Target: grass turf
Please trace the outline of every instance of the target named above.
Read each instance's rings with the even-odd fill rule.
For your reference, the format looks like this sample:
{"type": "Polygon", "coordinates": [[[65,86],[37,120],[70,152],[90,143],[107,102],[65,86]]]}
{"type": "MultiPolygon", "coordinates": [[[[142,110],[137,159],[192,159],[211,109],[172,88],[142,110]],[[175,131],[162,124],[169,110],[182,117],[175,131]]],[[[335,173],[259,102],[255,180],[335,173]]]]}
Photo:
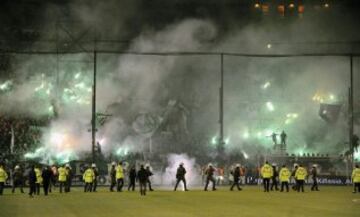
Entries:
{"type": "Polygon", "coordinates": [[[292,192],[288,193],[273,192],[267,193],[262,192],[262,188],[255,186],[250,186],[240,192],[236,191],[231,192],[225,187],[214,192],[210,191],[192,190],[188,192],[159,190],[149,193],[144,197],[140,196],[139,192],[108,192],[108,188],[101,188],[95,193],[83,193],[81,188],[73,188],[71,193],[65,194],[53,193],[46,197],[42,195],[30,199],[26,193],[22,195],[19,193],[11,194],[9,189],[5,189],[5,194],[0,197],[0,217],[81,217],[98,217],[102,216],[111,217],[115,216],[130,217],[140,216],[149,217],[213,217],[218,216],[231,217],[235,216],[264,217],[360,217],[360,194],[351,194],[352,187],[329,187],[321,186],[321,192],[312,192],[307,188],[305,193],[292,192]]]}

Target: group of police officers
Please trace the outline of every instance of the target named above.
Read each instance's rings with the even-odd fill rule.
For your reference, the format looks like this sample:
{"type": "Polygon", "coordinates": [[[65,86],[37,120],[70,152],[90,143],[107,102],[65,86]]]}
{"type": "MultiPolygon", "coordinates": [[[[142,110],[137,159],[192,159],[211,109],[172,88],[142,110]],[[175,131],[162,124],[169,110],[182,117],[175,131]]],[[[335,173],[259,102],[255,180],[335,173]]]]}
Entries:
{"type": "MultiPolygon", "coordinates": [[[[40,187],[42,184],[45,196],[51,191],[51,186],[55,186],[58,181],[61,194],[64,188],[65,193],[70,192],[72,175],[71,165],[67,164],[59,167],[60,168],[46,166],[41,170],[39,166],[31,166],[28,176],[29,192],[30,197],[40,194],[40,187]]],[[[289,192],[289,187],[290,179],[293,178],[294,180],[293,190],[304,192],[304,184],[309,172],[300,164],[295,166],[292,172],[284,164],[278,172],[275,164],[271,165],[266,161],[265,164],[261,167],[260,174],[263,181],[264,188],[264,192],[279,190],[278,185],[280,180],[280,192],[284,191],[289,192]]],[[[146,195],[147,184],[151,192],[152,190],[150,178],[153,174],[149,166],[141,165],[137,172],[134,165],[129,169],[129,181],[128,190],[135,191],[136,180],[139,181],[140,195],[146,195]]],[[[117,192],[121,192],[124,185],[124,170],[121,161],[117,164],[113,162],[109,173],[110,181],[110,191],[113,192],[115,185],[117,192]]],[[[95,164],[90,165],[92,166],[87,166],[83,174],[84,188],[84,192],[96,192],[98,176],[99,172],[95,164]]],[[[20,188],[20,192],[24,193],[23,186],[24,188],[23,172],[18,164],[14,169],[13,176],[12,194],[16,188],[20,188]]],[[[214,174],[216,170],[210,163],[205,171],[206,181],[204,190],[206,191],[210,182],[212,182],[212,190],[216,191],[216,182],[214,174]]],[[[186,170],[183,163],[180,163],[176,173],[176,182],[174,190],[175,192],[180,182],[183,182],[185,191],[188,191],[185,178],[186,170]]],[[[231,192],[235,186],[241,192],[240,181],[240,165],[236,164],[235,168],[231,172],[233,178],[233,182],[230,188],[231,192]]],[[[360,169],[357,164],[352,173],[352,180],[354,184],[354,189],[353,193],[360,192],[360,169]]],[[[6,180],[8,179],[8,175],[3,166],[4,165],[0,165],[0,195],[2,195],[6,180]]],[[[312,179],[311,191],[318,191],[317,174],[317,169],[314,164],[310,172],[312,179]]]]}

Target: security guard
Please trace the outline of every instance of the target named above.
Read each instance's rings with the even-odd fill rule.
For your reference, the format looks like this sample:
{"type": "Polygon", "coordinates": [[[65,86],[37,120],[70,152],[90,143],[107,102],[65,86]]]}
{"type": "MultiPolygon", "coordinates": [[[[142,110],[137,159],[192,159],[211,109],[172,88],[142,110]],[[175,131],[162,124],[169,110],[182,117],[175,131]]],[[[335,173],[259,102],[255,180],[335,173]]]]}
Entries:
{"type": "Polygon", "coordinates": [[[38,164],[35,168],[36,180],[36,194],[39,195],[40,193],[40,187],[43,181],[42,174],[42,172],[38,164]]]}
{"type": "Polygon", "coordinates": [[[121,164],[121,162],[119,162],[117,167],[116,168],[116,172],[117,188],[117,192],[121,192],[122,190],[122,188],[124,184],[124,175],[123,168],[121,164]]]}
{"type": "Polygon", "coordinates": [[[264,192],[269,192],[270,182],[271,177],[272,179],[273,173],[273,168],[268,162],[267,160],[261,169],[261,175],[263,179],[264,187],[264,192]]]}
{"type": "Polygon", "coordinates": [[[66,188],[67,174],[67,172],[63,165],[61,165],[58,169],[58,180],[60,188],[60,193],[62,193],[63,186],[65,188],[66,188]]]}
{"type": "Polygon", "coordinates": [[[300,192],[300,188],[302,192],[304,192],[304,188],[305,180],[307,176],[307,172],[305,168],[300,164],[296,171],[295,175],[295,179],[296,179],[298,184],[297,189],[298,192],[300,192]]]}
{"type": "Polygon", "coordinates": [[[353,193],[356,193],[356,188],[357,190],[360,194],[360,170],[359,165],[356,165],[352,173],[352,180],[354,184],[354,189],[353,193]]]}
{"type": "Polygon", "coordinates": [[[209,164],[208,167],[205,172],[206,178],[206,182],[205,186],[204,191],[207,191],[207,187],[208,187],[210,180],[212,183],[212,190],[215,191],[217,190],[215,184],[215,180],[214,176],[215,170],[212,165],[213,164],[209,164]]]}
{"type": "Polygon", "coordinates": [[[289,192],[289,184],[291,173],[287,167],[285,166],[287,165],[283,165],[279,173],[279,176],[281,184],[281,188],[280,192],[283,192],[284,188],[284,186],[286,187],[286,191],[289,192]]]}
{"type": "Polygon", "coordinates": [[[14,194],[16,186],[17,187],[21,187],[20,188],[21,193],[24,193],[23,189],[24,183],[24,179],[23,172],[20,167],[19,165],[16,165],[14,169],[14,171],[12,177],[13,175],[13,179],[12,194],[13,192],[14,194]]]}
{"type": "Polygon", "coordinates": [[[0,195],[4,194],[3,193],[3,190],[5,185],[6,179],[7,181],[8,176],[5,170],[4,169],[3,165],[0,165],[0,195]]]}
{"type": "Polygon", "coordinates": [[[110,190],[111,192],[115,191],[113,189],[116,184],[116,163],[114,162],[113,161],[111,166],[110,173],[110,190]]]}
{"type": "Polygon", "coordinates": [[[184,165],[184,163],[180,163],[180,164],[177,170],[176,177],[177,180],[176,183],[174,190],[175,192],[177,188],[177,187],[181,180],[182,181],[183,181],[185,191],[188,191],[186,183],[186,181],[185,177],[186,171],[183,165],[184,165]]]}
{"type": "Polygon", "coordinates": [[[241,171],[240,170],[240,164],[236,164],[236,169],[235,167],[234,171],[231,172],[233,176],[234,181],[233,182],[232,186],[231,186],[230,190],[233,191],[233,189],[236,185],[238,187],[236,188],[240,191],[242,190],[239,184],[241,171]]]}
{"type": "Polygon", "coordinates": [[[84,190],[84,192],[92,192],[93,183],[95,178],[95,175],[93,169],[90,167],[88,167],[85,171],[83,175],[83,179],[85,183],[84,190]]]}

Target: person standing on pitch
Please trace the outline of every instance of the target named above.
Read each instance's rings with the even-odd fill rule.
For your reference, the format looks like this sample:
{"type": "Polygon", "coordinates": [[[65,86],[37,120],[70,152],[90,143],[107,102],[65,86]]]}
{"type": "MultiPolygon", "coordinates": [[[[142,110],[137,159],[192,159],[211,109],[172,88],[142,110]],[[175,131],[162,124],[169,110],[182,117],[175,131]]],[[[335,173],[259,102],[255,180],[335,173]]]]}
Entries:
{"type": "Polygon", "coordinates": [[[291,175],[292,176],[294,180],[294,184],[293,184],[292,188],[295,192],[296,190],[297,192],[298,182],[295,175],[298,168],[298,166],[296,163],[295,165],[291,175]]]}
{"type": "Polygon", "coordinates": [[[288,168],[284,165],[283,165],[279,173],[279,176],[281,184],[281,188],[280,192],[283,192],[284,188],[284,186],[286,187],[286,191],[289,192],[289,181],[291,174],[288,168]]]}
{"type": "Polygon", "coordinates": [[[311,191],[319,191],[318,187],[317,176],[317,170],[316,165],[313,165],[311,172],[311,173],[313,184],[311,188],[311,191]]]}
{"type": "Polygon", "coordinates": [[[186,181],[185,177],[186,171],[184,167],[184,164],[182,163],[181,162],[177,170],[176,177],[177,180],[176,183],[174,190],[175,192],[181,180],[183,182],[185,191],[188,191],[186,183],[186,181]]]}
{"type": "Polygon", "coordinates": [[[151,185],[151,182],[150,177],[154,175],[153,174],[151,170],[149,164],[147,167],[146,165],[147,177],[148,177],[147,182],[149,186],[149,191],[154,191],[154,190],[151,185]]]}
{"type": "Polygon", "coordinates": [[[273,173],[273,169],[271,165],[270,166],[267,160],[261,169],[261,175],[263,179],[264,188],[264,192],[269,192],[270,182],[271,177],[272,179],[273,173]]]}
{"type": "Polygon", "coordinates": [[[28,177],[29,187],[29,196],[32,198],[35,193],[36,189],[36,180],[37,182],[36,178],[35,167],[36,166],[32,165],[29,171],[28,177]]]}
{"type": "Polygon", "coordinates": [[[117,188],[117,192],[121,192],[124,184],[124,173],[123,168],[121,164],[121,162],[119,162],[117,167],[116,168],[116,172],[117,188]]]}
{"type": "Polygon", "coordinates": [[[353,193],[356,193],[357,190],[359,194],[360,192],[360,170],[359,165],[356,165],[352,173],[352,180],[354,184],[354,189],[353,193]]]}
{"type": "Polygon", "coordinates": [[[44,192],[45,196],[47,196],[49,191],[50,182],[51,182],[52,173],[51,169],[47,166],[46,165],[43,169],[42,173],[43,185],[44,192]]]}
{"type": "Polygon", "coordinates": [[[16,165],[14,169],[13,175],[13,179],[12,194],[13,192],[14,194],[16,186],[17,187],[21,187],[20,188],[21,193],[24,193],[23,189],[24,183],[23,171],[21,169],[19,165],[16,165]]]}
{"type": "Polygon", "coordinates": [[[148,174],[146,170],[145,171],[143,164],[142,166],[141,164],[140,169],[137,174],[137,178],[139,182],[140,192],[141,195],[145,196],[146,194],[146,187],[148,178],[148,174]]]}
{"type": "Polygon", "coordinates": [[[39,195],[40,195],[40,185],[41,185],[43,180],[42,179],[42,173],[38,165],[35,167],[36,179],[36,194],[39,195]]]}
{"type": "Polygon", "coordinates": [[[301,164],[300,164],[297,170],[296,169],[295,177],[297,181],[298,185],[297,187],[297,191],[300,192],[300,188],[302,192],[304,192],[304,188],[305,180],[307,176],[307,172],[305,168],[303,168],[301,164]]]}
{"type": "Polygon", "coordinates": [[[274,162],[272,165],[273,171],[273,175],[271,179],[272,179],[271,190],[272,192],[273,190],[274,186],[275,188],[275,190],[278,191],[278,177],[279,175],[277,170],[276,165],[274,162]]]}
{"type": "Polygon", "coordinates": [[[62,192],[63,187],[66,188],[67,172],[63,165],[61,165],[58,169],[58,180],[59,184],[60,192],[61,194],[62,192]]]}
{"type": "Polygon", "coordinates": [[[70,164],[66,164],[65,171],[66,169],[66,178],[65,189],[65,193],[66,193],[70,192],[72,183],[72,175],[73,177],[72,170],[70,164]]]}
{"type": "Polygon", "coordinates": [[[128,190],[129,192],[131,188],[133,192],[135,189],[136,175],[136,171],[135,166],[132,166],[129,172],[129,183],[128,190]]]}
{"type": "Polygon", "coordinates": [[[233,191],[233,189],[236,185],[238,187],[236,188],[240,191],[242,190],[239,184],[240,180],[241,171],[240,164],[236,164],[236,166],[234,170],[234,171],[231,172],[233,176],[234,181],[233,182],[232,186],[231,186],[230,190],[233,191]]]}
{"type": "Polygon", "coordinates": [[[95,178],[95,175],[93,169],[91,167],[87,167],[87,168],[84,173],[83,175],[83,179],[85,183],[84,190],[84,192],[92,192],[93,183],[95,178]]]}
{"type": "Polygon", "coordinates": [[[3,195],[3,191],[5,184],[5,183],[8,178],[8,176],[2,164],[0,164],[0,195],[3,195]]]}
{"type": "Polygon", "coordinates": [[[91,191],[96,192],[98,178],[99,176],[99,172],[97,168],[95,162],[94,164],[93,162],[92,167],[94,174],[93,190],[91,191]]]}
{"type": "Polygon", "coordinates": [[[113,161],[111,166],[110,173],[110,190],[111,192],[115,191],[112,189],[115,187],[116,183],[116,167],[115,169],[116,163],[114,162],[113,161]]]}
{"type": "Polygon", "coordinates": [[[208,167],[205,172],[206,178],[206,182],[205,186],[204,191],[208,191],[207,190],[210,180],[212,183],[212,190],[215,191],[217,190],[215,184],[216,186],[216,181],[214,177],[215,170],[212,165],[213,164],[209,164],[208,167]]]}

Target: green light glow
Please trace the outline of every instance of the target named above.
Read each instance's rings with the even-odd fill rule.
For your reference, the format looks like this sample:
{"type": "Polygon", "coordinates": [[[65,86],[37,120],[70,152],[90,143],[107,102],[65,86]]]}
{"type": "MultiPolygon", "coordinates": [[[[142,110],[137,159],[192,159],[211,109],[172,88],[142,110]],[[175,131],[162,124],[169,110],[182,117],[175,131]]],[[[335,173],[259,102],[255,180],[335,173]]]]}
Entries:
{"type": "Polygon", "coordinates": [[[266,102],[266,106],[269,111],[274,111],[275,109],[274,108],[274,104],[273,106],[272,102],[266,102]]]}
{"type": "Polygon", "coordinates": [[[243,136],[244,139],[248,139],[250,136],[249,132],[245,131],[247,132],[244,132],[242,136],[243,136]]]}
{"type": "Polygon", "coordinates": [[[271,84],[270,82],[266,82],[262,87],[263,89],[267,89],[271,84]]]}

